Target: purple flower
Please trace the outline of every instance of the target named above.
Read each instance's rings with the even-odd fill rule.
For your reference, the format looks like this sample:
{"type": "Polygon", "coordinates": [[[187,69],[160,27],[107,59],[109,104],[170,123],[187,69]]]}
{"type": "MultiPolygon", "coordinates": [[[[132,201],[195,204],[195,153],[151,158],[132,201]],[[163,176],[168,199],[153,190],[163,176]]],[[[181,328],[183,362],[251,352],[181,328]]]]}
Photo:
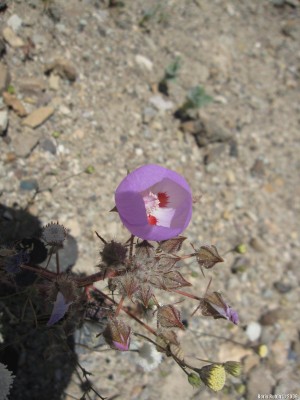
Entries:
{"type": "Polygon", "coordinates": [[[211,316],[216,319],[221,318],[227,319],[237,325],[239,322],[238,313],[230,307],[230,306],[226,304],[222,297],[220,293],[216,292],[206,293],[205,297],[201,299],[199,308],[200,307],[202,311],[202,315],[211,316]]]}
{"type": "Polygon", "coordinates": [[[68,310],[70,305],[73,303],[72,301],[67,303],[66,300],[60,290],[57,294],[56,300],[52,311],[51,316],[48,322],[47,321],[47,326],[51,326],[53,325],[61,319],[62,319],[68,310]]]}
{"type": "Polygon", "coordinates": [[[145,240],[152,240],[157,241],[166,240],[177,236],[186,228],[190,221],[192,213],[192,199],[191,190],[185,179],[180,175],[173,171],[157,165],[150,164],[141,167],[132,172],[121,182],[116,191],[115,196],[116,206],[121,219],[126,228],[134,235],[145,240]]]}
{"type": "Polygon", "coordinates": [[[112,316],[109,320],[107,325],[103,332],[103,336],[107,344],[109,344],[111,348],[116,350],[123,351],[128,351],[130,346],[131,332],[131,328],[125,324],[122,320],[121,320],[112,316]]]}

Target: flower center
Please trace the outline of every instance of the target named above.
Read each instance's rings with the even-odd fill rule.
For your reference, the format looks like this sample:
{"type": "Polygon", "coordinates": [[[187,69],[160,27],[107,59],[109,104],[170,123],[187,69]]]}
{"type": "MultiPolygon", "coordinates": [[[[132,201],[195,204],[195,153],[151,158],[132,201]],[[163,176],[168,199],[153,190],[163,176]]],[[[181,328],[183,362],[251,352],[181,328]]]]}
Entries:
{"type": "Polygon", "coordinates": [[[157,225],[159,221],[155,215],[156,211],[160,208],[166,208],[169,202],[169,197],[166,192],[160,192],[156,194],[155,194],[150,191],[149,193],[144,196],[143,197],[143,198],[145,205],[147,215],[148,223],[151,225],[157,225]]]}

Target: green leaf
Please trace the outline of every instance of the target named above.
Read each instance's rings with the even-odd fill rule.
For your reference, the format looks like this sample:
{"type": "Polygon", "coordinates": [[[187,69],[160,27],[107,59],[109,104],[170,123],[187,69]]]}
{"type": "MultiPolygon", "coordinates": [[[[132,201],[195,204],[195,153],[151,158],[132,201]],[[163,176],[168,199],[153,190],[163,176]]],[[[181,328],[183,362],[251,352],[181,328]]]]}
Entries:
{"type": "Polygon", "coordinates": [[[89,174],[93,174],[95,172],[95,168],[92,166],[90,165],[85,169],[85,173],[89,174]]]}
{"type": "Polygon", "coordinates": [[[197,86],[193,88],[188,92],[187,97],[188,108],[200,108],[208,104],[214,100],[211,96],[207,95],[204,88],[200,86],[197,86]]]}
{"type": "Polygon", "coordinates": [[[181,68],[180,57],[176,57],[176,59],[166,67],[165,72],[165,80],[173,80],[177,78],[180,68],[181,68]]]}

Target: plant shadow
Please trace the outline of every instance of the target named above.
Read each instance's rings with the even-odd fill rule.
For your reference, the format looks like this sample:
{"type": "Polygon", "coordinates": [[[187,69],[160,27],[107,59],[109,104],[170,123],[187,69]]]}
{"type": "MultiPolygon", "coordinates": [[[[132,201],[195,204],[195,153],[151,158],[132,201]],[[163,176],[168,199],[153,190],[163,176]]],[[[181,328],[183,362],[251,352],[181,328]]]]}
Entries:
{"type": "MultiPolygon", "coordinates": [[[[6,365],[15,377],[9,398],[15,400],[57,400],[65,398],[64,392],[75,369],[77,358],[74,348],[74,335],[67,335],[59,324],[49,328],[45,326],[49,316],[45,311],[49,305],[43,296],[43,288],[46,282],[37,277],[35,273],[30,271],[22,271],[15,274],[7,274],[0,263],[0,362],[6,365]],[[39,285],[31,285],[37,281],[39,285]]],[[[0,250],[16,245],[29,246],[33,247],[40,243],[39,239],[42,227],[40,220],[23,209],[13,208],[0,204],[0,250]]],[[[70,236],[65,253],[65,261],[63,270],[69,269],[75,264],[77,256],[77,244],[75,239],[70,236]],[[70,254],[72,254],[72,259],[70,264],[70,254]]],[[[28,264],[42,264],[47,257],[47,250],[40,247],[34,256],[30,260],[28,264]]]]}

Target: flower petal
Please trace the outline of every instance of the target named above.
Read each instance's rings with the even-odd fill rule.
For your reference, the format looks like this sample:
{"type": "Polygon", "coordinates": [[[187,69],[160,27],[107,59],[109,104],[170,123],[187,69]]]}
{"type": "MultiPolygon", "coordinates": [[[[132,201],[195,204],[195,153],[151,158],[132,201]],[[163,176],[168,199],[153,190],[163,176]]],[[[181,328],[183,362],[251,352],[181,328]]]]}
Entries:
{"type": "Polygon", "coordinates": [[[132,172],[121,182],[116,191],[115,196],[116,206],[121,219],[126,228],[134,235],[146,240],[153,240],[158,241],[170,239],[180,234],[186,228],[190,221],[192,213],[192,199],[191,190],[184,178],[175,172],[157,165],[151,164],[140,167],[132,172]],[[157,225],[151,225],[148,221],[144,198],[149,195],[150,192],[155,194],[164,193],[168,196],[168,202],[164,205],[150,214],[156,217],[158,221],[157,225]]]}
{"type": "Polygon", "coordinates": [[[68,310],[69,306],[73,303],[72,302],[66,303],[66,301],[62,293],[59,291],[57,294],[56,300],[52,311],[51,316],[48,322],[47,321],[47,326],[49,326],[53,325],[61,319],[62,319],[68,310]]]}

